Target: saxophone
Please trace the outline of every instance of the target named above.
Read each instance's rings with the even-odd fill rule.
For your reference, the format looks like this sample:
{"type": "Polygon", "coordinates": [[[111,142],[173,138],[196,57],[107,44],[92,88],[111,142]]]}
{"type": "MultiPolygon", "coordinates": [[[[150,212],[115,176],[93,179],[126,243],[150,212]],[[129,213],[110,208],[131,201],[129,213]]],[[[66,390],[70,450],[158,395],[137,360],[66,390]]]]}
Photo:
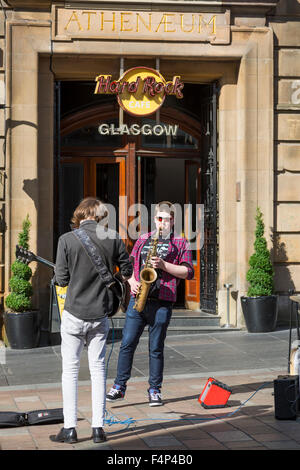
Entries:
{"type": "Polygon", "coordinates": [[[156,256],[157,252],[157,245],[159,237],[161,233],[161,230],[159,230],[156,235],[153,239],[147,255],[144,268],[140,271],[140,281],[141,283],[137,292],[134,307],[138,312],[142,312],[144,309],[146,304],[149,291],[152,284],[156,281],[157,277],[157,273],[155,269],[151,267],[151,258],[156,256]]]}

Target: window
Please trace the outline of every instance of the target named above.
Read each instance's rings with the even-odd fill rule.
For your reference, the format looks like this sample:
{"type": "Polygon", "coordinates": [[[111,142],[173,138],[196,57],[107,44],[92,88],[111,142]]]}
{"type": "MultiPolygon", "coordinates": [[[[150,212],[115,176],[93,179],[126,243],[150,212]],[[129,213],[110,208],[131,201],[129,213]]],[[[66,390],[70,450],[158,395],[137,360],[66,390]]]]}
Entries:
{"type": "MultiPolygon", "coordinates": [[[[157,135],[153,132],[148,135],[142,135],[142,146],[144,147],[172,149],[198,149],[198,140],[191,135],[179,128],[177,129],[176,136],[174,131],[175,125],[171,124],[159,123],[162,127],[166,126],[167,132],[161,135],[157,135]]],[[[142,124],[150,124],[152,129],[156,123],[154,120],[143,118],[142,120],[142,124]]]]}
{"type": "MultiPolygon", "coordinates": [[[[118,135],[101,135],[98,131],[98,125],[89,125],[76,130],[66,135],[61,138],[61,146],[84,147],[116,147],[121,146],[122,136],[118,135]]],[[[113,124],[117,129],[118,125],[118,119],[112,119],[107,121],[107,124],[113,124]]],[[[99,126],[101,121],[99,118],[99,126]]]]}

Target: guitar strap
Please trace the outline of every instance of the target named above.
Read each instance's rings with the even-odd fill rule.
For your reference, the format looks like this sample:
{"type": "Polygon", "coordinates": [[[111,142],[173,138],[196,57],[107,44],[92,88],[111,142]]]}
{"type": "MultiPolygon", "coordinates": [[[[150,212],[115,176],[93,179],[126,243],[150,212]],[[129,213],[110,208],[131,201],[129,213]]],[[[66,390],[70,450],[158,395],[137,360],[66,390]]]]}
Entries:
{"type": "Polygon", "coordinates": [[[73,229],[73,233],[76,237],[81,243],[85,251],[89,257],[92,263],[95,267],[102,280],[106,287],[110,288],[115,282],[113,276],[103,261],[100,253],[99,252],[100,249],[92,241],[84,229],[79,228],[74,230],[73,229]]]}

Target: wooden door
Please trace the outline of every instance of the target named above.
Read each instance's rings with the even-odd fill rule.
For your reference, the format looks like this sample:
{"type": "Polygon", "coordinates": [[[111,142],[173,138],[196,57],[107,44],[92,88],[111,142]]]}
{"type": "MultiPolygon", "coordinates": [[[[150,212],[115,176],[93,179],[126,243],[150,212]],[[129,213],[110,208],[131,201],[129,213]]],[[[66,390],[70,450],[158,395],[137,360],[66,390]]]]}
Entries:
{"type": "Polygon", "coordinates": [[[193,263],[195,274],[193,280],[185,280],[185,302],[187,308],[200,308],[200,258],[201,236],[201,230],[199,230],[200,223],[196,223],[201,221],[200,200],[200,190],[201,178],[200,180],[201,169],[199,161],[186,161],[185,164],[185,216],[185,236],[190,242],[192,248],[193,263]],[[186,206],[190,203],[190,207],[186,206]]]}

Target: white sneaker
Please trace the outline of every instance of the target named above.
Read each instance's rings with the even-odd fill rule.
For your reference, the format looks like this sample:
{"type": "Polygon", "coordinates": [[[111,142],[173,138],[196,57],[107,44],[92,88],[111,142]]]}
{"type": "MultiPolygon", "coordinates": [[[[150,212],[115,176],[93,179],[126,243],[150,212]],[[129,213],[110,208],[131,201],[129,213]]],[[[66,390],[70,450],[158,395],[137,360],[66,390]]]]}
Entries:
{"type": "Polygon", "coordinates": [[[114,385],[107,394],[106,396],[106,400],[110,402],[113,402],[123,400],[125,395],[125,392],[122,391],[118,385],[114,385]]]}
{"type": "Polygon", "coordinates": [[[149,402],[149,406],[162,406],[163,404],[160,392],[154,389],[150,389],[148,390],[149,402]]]}

